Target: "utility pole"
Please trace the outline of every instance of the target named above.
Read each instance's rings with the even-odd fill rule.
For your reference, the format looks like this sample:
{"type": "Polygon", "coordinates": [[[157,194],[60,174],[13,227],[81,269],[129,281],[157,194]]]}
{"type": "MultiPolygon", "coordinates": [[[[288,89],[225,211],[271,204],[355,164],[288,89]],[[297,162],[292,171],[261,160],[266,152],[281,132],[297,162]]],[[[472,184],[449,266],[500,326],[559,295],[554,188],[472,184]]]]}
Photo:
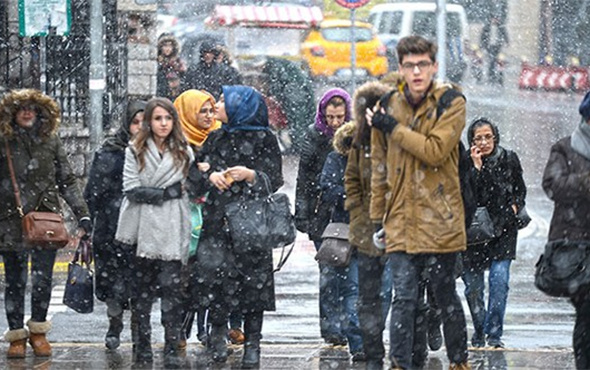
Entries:
{"type": "MultiPolygon", "coordinates": [[[[89,123],[90,154],[93,154],[98,148],[102,139],[103,131],[102,106],[104,91],[106,85],[105,80],[104,50],[103,43],[103,13],[102,0],[90,0],[91,4],[90,25],[90,44],[89,95],[90,101],[88,113],[89,123]]],[[[90,155],[86,160],[92,160],[90,155]]]]}
{"type": "Polygon", "coordinates": [[[438,51],[437,55],[438,67],[438,76],[440,80],[446,80],[446,37],[446,0],[437,0],[437,37],[438,51]]]}

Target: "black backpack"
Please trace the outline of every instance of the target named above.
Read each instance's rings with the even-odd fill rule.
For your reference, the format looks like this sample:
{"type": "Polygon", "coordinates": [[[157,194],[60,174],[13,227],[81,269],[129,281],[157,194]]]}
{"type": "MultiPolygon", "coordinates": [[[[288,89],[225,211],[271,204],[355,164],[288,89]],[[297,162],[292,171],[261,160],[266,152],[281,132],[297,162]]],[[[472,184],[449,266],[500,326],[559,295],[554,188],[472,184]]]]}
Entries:
{"type": "MultiPolygon", "coordinates": [[[[462,141],[459,141],[458,147],[459,153],[459,174],[461,190],[461,194],[463,199],[465,219],[466,228],[470,225],[477,208],[477,202],[474,190],[475,189],[472,169],[473,165],[469,153],[462,141]]],[[[455,99],[460,97],[466,100],[465,96],[456,89],[452,88],[445,91],[441,96],[437,103],[436,115],[437,120],[451,104],[455,99]]],[[[392,90],[384,95],[380,100],[380,106],[385,107],[396,90],[392,90]]]]}

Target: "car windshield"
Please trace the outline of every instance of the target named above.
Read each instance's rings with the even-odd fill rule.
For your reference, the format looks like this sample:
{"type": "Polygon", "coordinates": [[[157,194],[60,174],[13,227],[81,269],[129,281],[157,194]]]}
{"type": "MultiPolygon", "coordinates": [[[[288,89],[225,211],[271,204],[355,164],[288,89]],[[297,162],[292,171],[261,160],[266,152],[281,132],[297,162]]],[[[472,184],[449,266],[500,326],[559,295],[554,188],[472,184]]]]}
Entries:
{"type": "MultiPolygon", "coordinates": [[[[413,29],[413,33],[424,36],[425,37],[434,39],[436,36],[436,16],[435,12],[427,11],[419,11],[414,13],[413,29]]],[[[456,37],[461,35],[461,26],[459,14],[457,13],[448,12],[446,21],[447,25],[447,37],[456,37]]]]}
{"type": "MultiPolygon", "coordinates": [[[[321,33],[324,39],[329,41],[342,42],[351,42],[351,27],[333,27],[322,29],[321,33]]],[[[371,29],[362,27],[356,27],[354,33],[355,31],[355,42],[371,41],[373,37],[371,29]]]]}

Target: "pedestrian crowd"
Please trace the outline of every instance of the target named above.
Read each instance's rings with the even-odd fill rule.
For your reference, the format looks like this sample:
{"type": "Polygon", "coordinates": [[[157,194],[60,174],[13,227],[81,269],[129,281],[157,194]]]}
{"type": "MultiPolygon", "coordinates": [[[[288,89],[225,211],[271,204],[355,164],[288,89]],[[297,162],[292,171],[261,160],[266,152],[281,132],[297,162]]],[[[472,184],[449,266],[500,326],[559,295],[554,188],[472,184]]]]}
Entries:
{"type": "MultiPolygon", "coordinates": [[[[207,347],[212,362],[225,363],[229,355],[227,341],[244,345],[242,368],[259,368],[264,311],[276,310],[272,247],[254,250],[235,242],[226,224],[225,206],[277,191],[283,184],[281,149],[269,122],[268,99],[253,87],[243,85],[226,52],[211,42],[201,44],[199,64],[186,68],[179,56],[179,43],[169,34],[158,40],[158,97],[129,102],[125,122],[95,153],[85,189],[80,188],[57,132],[61,111],[54,100],[34,89],[12,90],[0,102],[0,133],[4,149],[0,151],[0,219],[0,248],[6,276],[5,304],[9,358],[25,358],[27,340],[38,357],[51,356],[51,346],[46,337],[52,324],[47,320],[56,250],[28,244],[22,237],[21,216],[34,210],[62,213],[62,197],[77,219],[76,239],[92,239],[95,262],[95,296],[107,306],[108,329],[104,346],[113,351],[120,346],[124,310],[130,310],[134,363],[147,366],[153,362],[151,315],[153,303],[159,298],[164,336],[164,366],[180,369],[195,320],[198,339],[207,347]],[[31,319],[24,323],[29,257],[31,261],[31,319]]],[[[386,357],[382,334],[390,314],[389,362],[392,369],[422,368],[429,352],[445,346],[451,369],[470,369],[467,346],[503,348],[502,335],[510,282],[510,266],[516,255],[518,230],[526,226],[526,188],[518,154],[501,145],[498,123],[482,116],[466,127],[467,149],[460,139],[466,125],[466,100],[458,85],[437,81],[436,44],[419,36],[408,36],[397,43],[399,69],[380,81],[366,82],[351,95],[342,88],[329,88],[319,100],[314,119],[301,132],[294,218],[297,229],[308,236],[318,251],[329,247],[325,230],[335,224],[347,226],[348,253],[345,264],[319,260],[319,295],[320,335],[328,345],[347,346],[353,362],[365,362],[367,369],[383,369],[386,357]],[[474,328],[469,341],[465,314],[455,285],[461,277],[474,328]],[[486,239],[474,238],[475,224],[489,223],[486,239]]],[[[555,204],[548,240],[588,241],[590,226],[590,91],[580,105],[581,122],[572,135],[553,145],[543,178],[543,188],[555,204]]],[[[573,342],[577,369],[590,368],[590,291],[587,287],[571,297],[577,313],[573,342]]]]}

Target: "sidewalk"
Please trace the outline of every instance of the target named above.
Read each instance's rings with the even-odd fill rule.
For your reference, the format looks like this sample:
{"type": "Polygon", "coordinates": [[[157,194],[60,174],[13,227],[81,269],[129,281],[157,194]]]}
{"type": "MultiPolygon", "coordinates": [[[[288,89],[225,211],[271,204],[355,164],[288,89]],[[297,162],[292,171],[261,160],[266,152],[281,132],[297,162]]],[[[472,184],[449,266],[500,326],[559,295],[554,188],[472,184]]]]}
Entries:
{"type": "MultiPolygon", "coordinates": [[[[30,347],[25,360],[7,360],[4,356],[0,356],[0,369],[36,369],[43,370],[56,369],[63,370],[86,369],[132,369],[131,344],[124,344],[116,351],[106,351],[103,344],[93,343],[55,343],[53,347],[53,357],[49,359],[35,358],[30,347]]],[[[318,369],[327,370],[364,369],[365,363],[351,363],[344,347],[327,347],[321,343],[287,344],[263,342],[262,347],[261,369],[280,370],[284,369],[295,370],[305,369],[314,370],[318,369]]],[[[479,350],[470,352],[470,362],[473,369],[575,369],[572,351],[560,350],[479,350]]],[[[210,358],[201,344],[189,344],[185,358],[185,369],[239,369],[242,353],[241,346],[232,346],[234,351],[225,364],[211,364],[206,361],[210,358]]],[[[449,365],[443,349],[429,354],[425,370],[447,370],[449,365]]],[[[154,349],[154,360],[153,369],[163,369],[162,358],[163,346],[155,344],[154,349]]],[[[7,344],[3,343],[0,352],[4,354],[7,344]]]]}

